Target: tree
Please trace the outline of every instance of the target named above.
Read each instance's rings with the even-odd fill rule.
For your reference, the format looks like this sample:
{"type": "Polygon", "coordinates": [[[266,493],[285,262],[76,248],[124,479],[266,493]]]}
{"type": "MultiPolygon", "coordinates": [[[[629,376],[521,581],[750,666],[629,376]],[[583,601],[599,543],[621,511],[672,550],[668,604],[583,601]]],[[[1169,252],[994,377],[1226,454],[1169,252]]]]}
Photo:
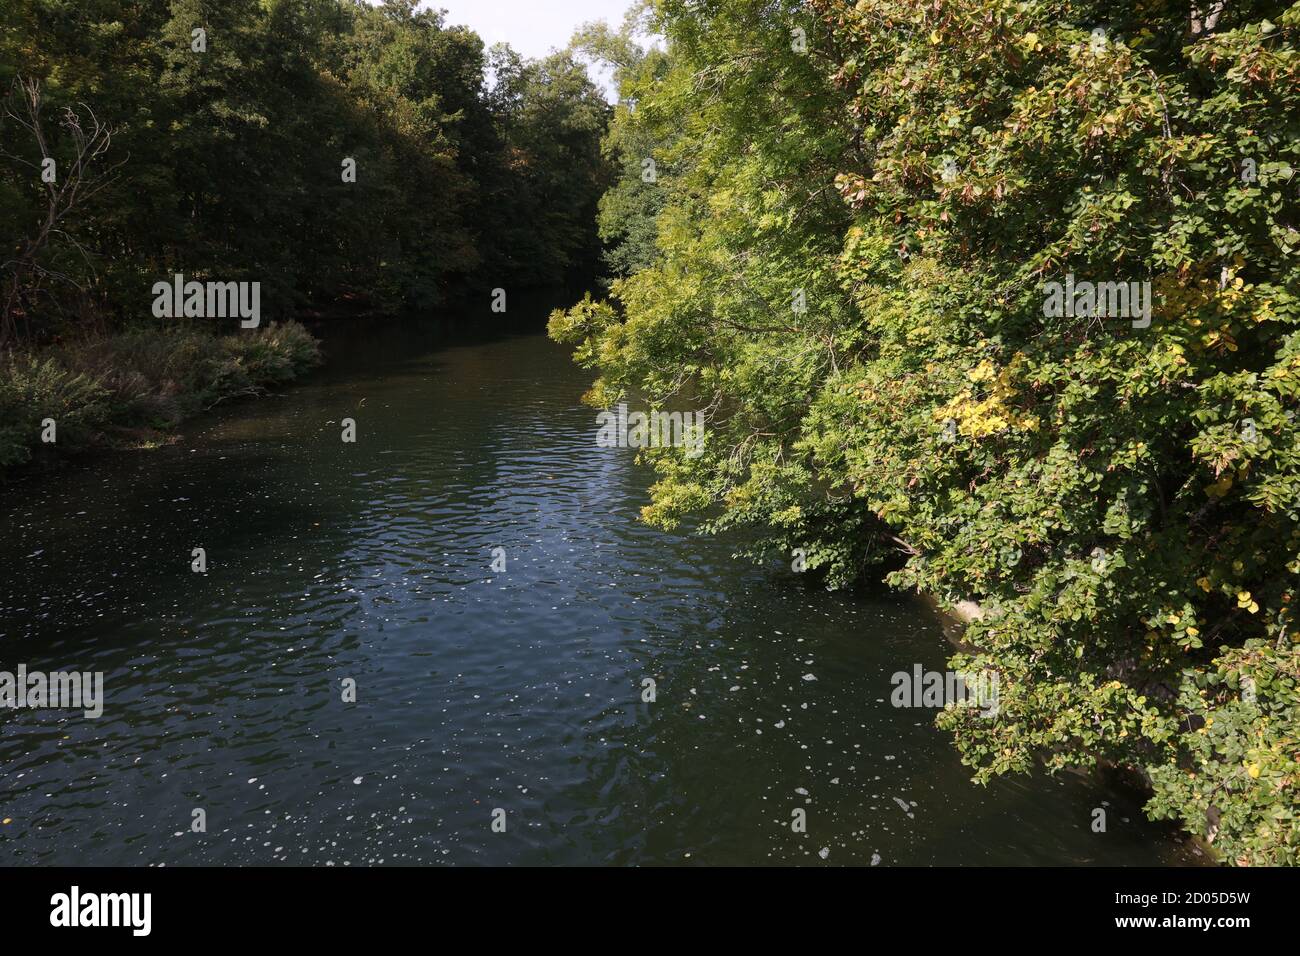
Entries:
{"type": "Polygon", "coordinates": [[[31,315],[37,299],[51,283],[68,284],[84,294],[85,288],[78,278],[80,267],[94,271],[90,256],[71,230],[67,220],[109,182],[115,168],[104,163],[111,141],[111,130],[102,124],[89,106],[63,108],[60,125],[68,145],[65,150],[56,150],[46,133],[40,80],[18,76],[4,105],[4,118],[26,132],[40,162],[3,149],[0,155],[29,169],[33,188],[42,194],[43,204],[30,235],[19,239],[15,257],[0,264],[0,274],[6,274],[0,313],[0,349],[12,343],[18,335],[18,321],[31,315]],[[69,257],[80,260],[72,266],[64,265],[69,257]]]}
{"type": "Polygon", "coordinates": [[[1300,773],[1300,649],[1292,620],[1300,562],[1300,432],[1296,431],[1297,197],[1300,6],[1259,2],[1189,6],[975,0],[921,5],[903,0],[815,0],[814,4],[662,0],[656,7],[671,66],[624,121],[659,143],[655,130],[681,130],[662,156],[654,256],[611,285],[610,302],[586,300],[550,324],[600,376],[590,398],[603,406],[634,388],[659,401],[689,393],[708,413],[707,453],[693,459],[671,449],[651,455],[660,474],[645,516],[668,527],[695,511],[713,532],[741,524],[758,530],[768,554],[800,548],[833,586],[869,576],[983,608],[952,668],[998,673],[1001,701],[995,720],[957,709],[940,717],[980,780],[1044,763],[1051,769],[1119,763],[1145,774],[1154,792],[1147,810],[1209,837],[1233,863],[1300,863],[1297,781],[1300,773]],[[1051,288],[1077,281],[1135,296],[1123,309],[1052,313],[1051,288]]]}

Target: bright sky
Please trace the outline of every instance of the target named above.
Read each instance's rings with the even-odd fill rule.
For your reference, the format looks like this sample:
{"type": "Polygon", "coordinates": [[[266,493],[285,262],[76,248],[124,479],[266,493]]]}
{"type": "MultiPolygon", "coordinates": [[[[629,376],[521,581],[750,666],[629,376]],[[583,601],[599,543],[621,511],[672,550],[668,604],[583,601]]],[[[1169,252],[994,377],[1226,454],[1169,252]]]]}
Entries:
{"type": "MultiPolygon", "coordinates": [[[[447,10],[447,24],[462,24],[470,27],[482,38],[486,48],[498,42],[506,42],[525,57],[537,58],[566,45],[575,29],[588,21],[604,20],[614,27],[621,25],[625,12],[631,4],[629,0],[430,0],[420,6],[447,10]]],[[[609,89],[608,81],[603,77],[595,77],[600,81],[609,89]]]]}

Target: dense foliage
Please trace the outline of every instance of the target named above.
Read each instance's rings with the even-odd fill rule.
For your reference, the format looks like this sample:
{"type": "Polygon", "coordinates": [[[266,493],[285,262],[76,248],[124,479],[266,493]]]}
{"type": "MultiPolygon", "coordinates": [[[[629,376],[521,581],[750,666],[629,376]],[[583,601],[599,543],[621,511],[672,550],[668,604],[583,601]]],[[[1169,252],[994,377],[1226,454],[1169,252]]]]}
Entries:
{"type": "Polygon", "coordinates": [[[581,65],[563,53],[530,63],[505,50],[486,53],[474,32],[445,24],[441,12],[417,11],[415,0],[390,0],[377,6],[353,0],[7,0],[0,8],[0,172],[0,347],[106,319],[148,317],[152,283],[178,272],[196,280],[261,281],[263,310],[272,318],[360,293],[380,307],[426,307],[467,291],[561,281],[593,259],[595,203],[608,183],[599,146],[609,107],[581,65]],[[55,160],[55,181],[41,179],[45,158],[55,160]],[[355,160],[355,181],[345,181],[344,160],[355,160]]]}
{"type": "Polygon", "coordinates": [[[609,144],[625,175],[602,205],[604,234],[620,239],[609,296],[552,316],[552,332],[601,374],[590,400],[606,406],[633,389],[663,403],[688,393],[710,416],[705,455],[651,451],[660,475],[645,517],[664,526],[699,512],[713,531],[741,524],[762,530],[764,546],[787,555],[798,547],[833,586],[883,572],[893,584],[983,606],[953,667],[996,670],[1002,698],[996,718],[957,708],[940,717],[981,780],[1043,761],[1052,768],[1113,763],[1140,769],[1153,787],[1149,813],[1179,821],[1237,863],[1300,863],[1300,651],[1293,613],[1300,560],[1300,349],[1297,257],[1300,148],[1300,5],[1262,2],[1011,0],[660,0],[651,15],[667,52],[628,58],[609,144]],[[1152,316],[1048,317],[1046,282],[1152,282],[1152,316]],[[657,181],[642,179],[642,158],[655,159],[657,181]]]}

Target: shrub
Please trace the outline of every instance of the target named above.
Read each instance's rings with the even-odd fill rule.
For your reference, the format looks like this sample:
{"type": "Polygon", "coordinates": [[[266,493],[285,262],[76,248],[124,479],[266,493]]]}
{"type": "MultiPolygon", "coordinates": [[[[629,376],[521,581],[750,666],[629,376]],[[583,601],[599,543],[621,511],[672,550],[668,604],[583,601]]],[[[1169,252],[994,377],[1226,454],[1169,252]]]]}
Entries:
{"type": "Polygon", "coordinates": [[[101,385],[85,374],[69,371],[48,358],[10,356],[0,367],[0,470],[31,461],[34,448],[39,448],[44,419],[50,418],[55,421],[57,443],[70,450],[80,450],[92,443],[99,427],[109,418],[108,392],[101,385]]]}
{"type": "Polygon", "coordinates": [[[135,328],[114,335],[90,336],[61,344],[37,356],[11,356],[0,371],[0,471],[32,461],[34,450],[43,447],[52,454],[77,452],[96,445],[122,444],[116,434],[125,430],[172,428],[184,419],[234,396],[257,394],[266,387],[288,381],[321,361],[317,342],[300,323],[289,321],[218,337],[201,326],[179,324],[161,328],[135,328]],[[57,443],[45,447],[40,442],[41,421],[49,416],[57,422],[57,443]]]}

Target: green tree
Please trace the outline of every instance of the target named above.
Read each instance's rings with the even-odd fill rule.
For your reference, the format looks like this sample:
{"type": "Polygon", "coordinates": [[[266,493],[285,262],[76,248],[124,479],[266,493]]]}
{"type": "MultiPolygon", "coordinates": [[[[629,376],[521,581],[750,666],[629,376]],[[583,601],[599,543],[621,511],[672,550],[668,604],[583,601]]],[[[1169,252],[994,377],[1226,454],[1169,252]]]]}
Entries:
{"type": "Polygon", "coordinates": [[[482,286],[556,284],[599,256],[594,207],[608,180],[599,147],[609,109],[578,63],[562,54],[537,63],[516,58],[487,85],[487,57],[476,34],[409,0],[234,0],[216,5],[198,0],[15,0],[0,11],[0,78],[7,92],[20,75],[39,84],[46,147],[66,170],[75,154],[75,137],[61,135],[68,107],[92,114],[112,133],[108,164],[118,164],[117,177],[60,219],[61,231],[42,239],[48,190],[38,177],[42,146],[11,118],[5,125],[6,161],[0,164],[0,201],[8,287],[20,289],[5,317],[6,329],[18,321],[37,339],[106,319],[141,318],[154,282],[178,272],[193,278],[260,281],[269,317],[325,306],[345,296],[362,296],[379,309],[426,309],[482,286]],[[355,168],[355,181],[344,181],[344,163],[355,168]]]}
{"type": "Polygon", "coordinates": [[[689,3],[661,0],[656,24],[668,39],[669,72],[641,97],[630,124],[682,131],[666,153],[654,261],[611,285],[611,302],[586,301],[552,318],[552,331],[601,373],[591,400],[604,405],[633,388],[661,401],[688,388],[710,415],[706,455],[693,459],[669,450],[652,455],[661,474],[645,517],[669,527],[688,511],[705,514],[709,531],[744,523],[780,552],[799,546],[834,585],[884,573],[893,584],[983,605],[954,668],[996,670],[1002,699],[995,720],[957,709],[940,717],[981,781],[1001,772],[1119,763],[1142,771],[1154,789],[1149,811],[1209,837],[1232,863],[1297,863],[1300,651],[1292,618],[1300,556],[1300,449],[1296,427],[1297,201],[1300,6],[1252,1],[1218,6],[1204,17],[1186,3],[960,2],[922,6],[901,0],[689,3]],[[1152,282],[1151,316],[1047,316],[1048,282],[1152,282]]]}
{"type": "Polygon", "coordinates": [[[612,180],[600,150],[611,109],[582,66],[571,54],[563,51],[535,61],[524,60],[507,47],[492,50],[491,69],[493,84],[490,97],[504,151],[503,162],[508,175],[497,179],[498,189],[489,201],[493,213],[490,246],[497,254],[487,274],[508,276],[525,285],[537,285],[591,273],[602,252],[594,227],[599,199],[612,180]]]}

